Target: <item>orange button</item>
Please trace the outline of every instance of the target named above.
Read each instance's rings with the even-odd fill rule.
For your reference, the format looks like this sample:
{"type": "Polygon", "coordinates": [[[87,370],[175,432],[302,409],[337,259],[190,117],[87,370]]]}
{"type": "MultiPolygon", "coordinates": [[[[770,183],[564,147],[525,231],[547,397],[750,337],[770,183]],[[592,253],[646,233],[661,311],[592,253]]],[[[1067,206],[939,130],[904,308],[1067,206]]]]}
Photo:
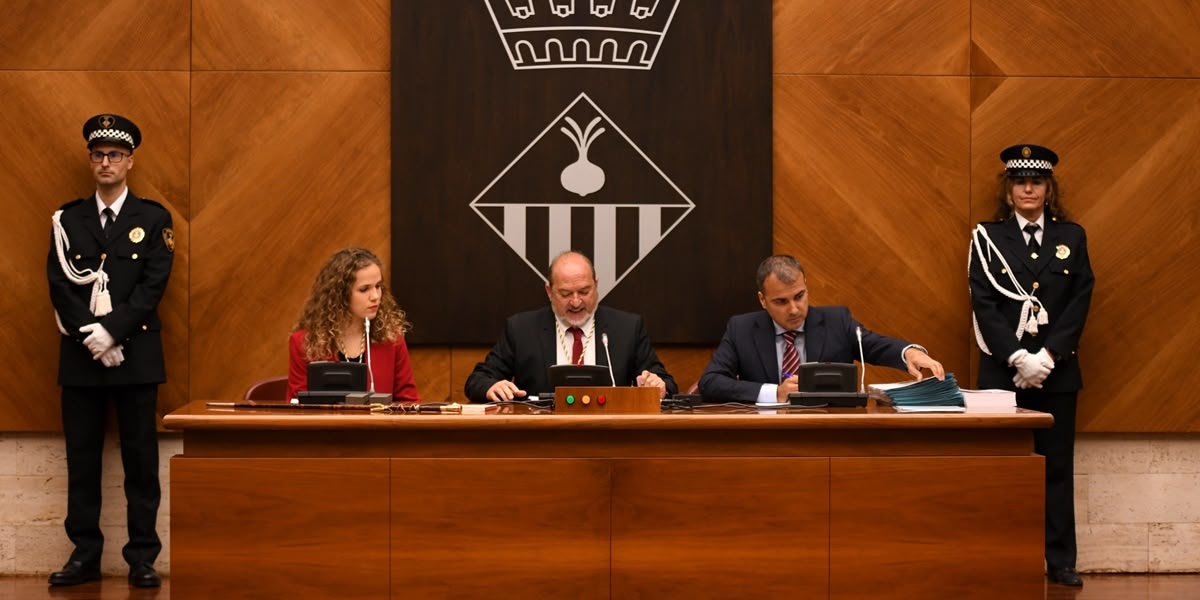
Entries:
{"type": "Polygon", "coordinates": [[[583,395],[581,401],[582,399],[582,404],[586,405],[590,404],[591,400],[589,395],[583,395]]]}

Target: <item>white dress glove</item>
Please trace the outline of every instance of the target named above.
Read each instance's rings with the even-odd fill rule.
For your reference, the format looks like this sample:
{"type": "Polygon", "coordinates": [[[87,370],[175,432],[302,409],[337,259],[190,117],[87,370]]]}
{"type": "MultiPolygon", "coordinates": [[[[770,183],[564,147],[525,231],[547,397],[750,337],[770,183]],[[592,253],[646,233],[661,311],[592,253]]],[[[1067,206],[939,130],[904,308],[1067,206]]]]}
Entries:
{"type": "Polygon", "coordinates": [[[114,340],[110,333],[99,323],[93,323],[80,327],[79,331],[90,334],[83,341],[84,344],[92,354],[94,358],[98,358],[113,346],[114,340]]]}
{"type": "Polygon", "coordinates": [[[1019,371],[1013,378],[1014,385],[1019,389],[1041,388],[1041,382],[1033,383],[1022,377],[1019,371]]]}
{"type": "Polygon", "coordinates": [[[1016,367],[1020,376],[1028,382],[1032,384],[1036,384],[1039,388],[1041,383],[1049,375],[1051,368],[1037,357],[1040,355],[1032,355],[1027,351],[1022,349],[1013,353],[1009,359],[1009,364],[1016,367]]]}
{"type": "Polygon", "coordinates": [[[114,346],[99,356],[98,358],[104,366],[109,368],[118,366],[124,361],[123,352],[123,347],[119,345],[118,346],[114,346]]]}

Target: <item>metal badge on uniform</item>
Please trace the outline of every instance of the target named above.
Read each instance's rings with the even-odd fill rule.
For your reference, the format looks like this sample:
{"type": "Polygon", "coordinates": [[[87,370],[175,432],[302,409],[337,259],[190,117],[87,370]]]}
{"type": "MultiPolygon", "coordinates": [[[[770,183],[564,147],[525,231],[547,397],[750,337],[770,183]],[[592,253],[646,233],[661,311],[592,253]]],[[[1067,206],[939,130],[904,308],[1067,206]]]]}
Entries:
{"type": "Polygon", "coordinates": [[[1032,153],[1031,149],[1027,146],[1021,148],[1021,154],[1023,158],[1028,158],[1030,157],[1032,153]]]}
{"type": "Polygon", "coordinates": [[[129,231],[129,237],[130,241],[136,244],[142,242],[145,236],[144,230],[140,227],[136,227],[129,231]]]}
{"type": "Polygon", "coordinates": [[[1068,258],[1070,254],[1070,250],[1067,246],[1063,244],[1056,245],[1055,257],[1061,260],[1068,258]]]}
{"type": "Polygon", "coordinates": [[[173,231],[171,228],[164,228],[163,232],[162,232],[164,243],[168,251],[173,253],[174,249],[174,245],[175,239],[173,231]]]}

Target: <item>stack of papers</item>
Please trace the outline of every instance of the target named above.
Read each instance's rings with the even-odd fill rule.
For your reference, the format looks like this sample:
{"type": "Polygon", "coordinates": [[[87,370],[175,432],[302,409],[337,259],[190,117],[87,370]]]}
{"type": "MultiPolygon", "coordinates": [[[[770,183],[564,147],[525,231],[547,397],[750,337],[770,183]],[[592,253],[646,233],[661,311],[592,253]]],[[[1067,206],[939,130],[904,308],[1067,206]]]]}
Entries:
{"type": "Polygon", "coordinates": [[[979,409],[990,412],[1011,412],[1016,406],[1015,391],[996,389],[974,390],[962,389],[966,407],[973,409],[979,409]]]}
{"type": "Polygon", "coordinates": [[[960,412],[965,410],[964,397],[952,373],[947,373],[943,381],[930,377],[913,382],[871,385],[871,390],[873,395],[884,402],[894,405],[897,411],[904,412],[960,412]]]}

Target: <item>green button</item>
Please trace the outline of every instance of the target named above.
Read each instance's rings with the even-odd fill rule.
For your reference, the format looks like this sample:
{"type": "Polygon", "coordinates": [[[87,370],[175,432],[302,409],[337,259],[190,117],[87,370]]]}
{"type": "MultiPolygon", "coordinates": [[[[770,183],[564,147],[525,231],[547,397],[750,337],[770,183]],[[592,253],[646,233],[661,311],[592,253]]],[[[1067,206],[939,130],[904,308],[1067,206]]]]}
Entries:
{"type": "Polygon", "coordinates": [[[575,399],[573,395],[567,395],[565,400],[568,405],[574,404],[575,403],[575,399]]]}

